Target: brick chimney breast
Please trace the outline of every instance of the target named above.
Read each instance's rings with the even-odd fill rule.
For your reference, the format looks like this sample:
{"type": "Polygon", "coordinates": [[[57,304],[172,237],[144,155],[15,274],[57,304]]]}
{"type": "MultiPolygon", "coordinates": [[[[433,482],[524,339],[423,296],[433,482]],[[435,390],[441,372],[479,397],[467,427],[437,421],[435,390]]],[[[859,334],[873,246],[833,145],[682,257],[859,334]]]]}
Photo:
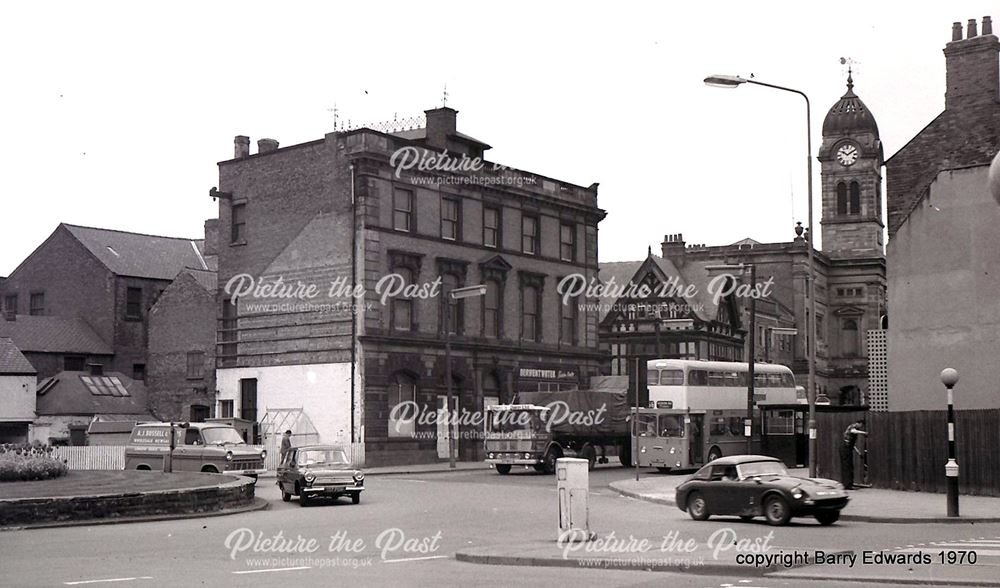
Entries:
{"type": "Polygon", "coordinates": [[[664,240],[661,246],[662,257],[668,259],[681,268],[685,263],[686,248],[682,233],[675,234],[665,235],[664,240]]]}
{"type": "Polygon", "coordinates": [[[249,156],[250,144],[250,140],[248,136],[239,135],[234,138],[235,151],[234,152],[234,158],[238,159],[249,156]]]}
{"type": "Polygon", "coordinates": [[[953,25],[952,42],[948,43],[944,50],[946,61],[946,89],[945,104],[946,110],[970,106],[1000,102],[1000,40],[992,32],[992,25],[990,17],[983,17],[983,34],[978,36],[975,19],[970,20],[967,27],[967,39],[961,39],[961,28],[959,22],[953,25]]]}
{"type": "Polygon", "coordinates": [[[266,138],[262,138],[257,141],[258,149],[258,153],[261,154],[271,152],[277,150],[279,146],[279,142],[277,140],[266,138]]]}
{"type": "Polygon", "coordinates": [[[213,256],[218,255],[219,219],[215,218],[205,220],[204,225],[204,256],[213,256]]]}
{"type": "Polygon", "coordinates": [[[446,149],[448,136],[456,134],[457,130],[457,111],[448,107],[443,107],[425,111],[426,127],[426,141],[429,146],[441,149],[446,149]]]}

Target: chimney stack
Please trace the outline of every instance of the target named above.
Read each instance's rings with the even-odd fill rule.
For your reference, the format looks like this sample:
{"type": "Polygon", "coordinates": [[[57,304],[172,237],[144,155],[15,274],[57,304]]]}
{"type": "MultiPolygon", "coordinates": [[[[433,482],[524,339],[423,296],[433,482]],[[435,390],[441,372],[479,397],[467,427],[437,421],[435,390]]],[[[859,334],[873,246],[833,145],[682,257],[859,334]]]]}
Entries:
{"type": "Polygon", "coordinates": [[[239,135],[235,137],[234,143],[235,147],[234,158],[238,159],[246,157],[249,155],[250,144],[250,140],[248,136],[239,135]]]}
{"type": "Polygon", "coordinates": [[[203,256],[214,256],[218,255],[218,242],[219,232],[218,227],[219,219],[215,218],[205,220],[204,225],[204,247],[203,256]]]}
{"type": "Polygon", "coordinates": [[[258,149],[258,153],[261,154],[266,153],[277,150],[279,146],[279,144],[277,140],[266,138],[262,138],[257,141],[258,149]]]}
{"type": "Polygon", "coordinates": [[[457,111],[448,107],[439,108],[425,111],[426,125],[426,141],[429,146],[444,150],[448,144],[448,136],[456,134],[457,130],[457,111]]]}
{"type": "Polygon", "coordinates": [[[686,249],[682,234],[677,234],[665,235],[664,240],[661,246],[662,257],[671,261],[679,267],[683,267],[685,263],[685,255],[686,249]]]}
{"type": "Polygon", "coordinates": [[[953,23],[952,40],[944,49],[946,60],[946,110],[955,108],[1000,102],[1000,40],[992,32],[992,24],[990,16],[984,16],[982,22],[983,35],[978,35],[976,19],[969,19],[965,39],[961,39],[961,23],[953,23]]]}

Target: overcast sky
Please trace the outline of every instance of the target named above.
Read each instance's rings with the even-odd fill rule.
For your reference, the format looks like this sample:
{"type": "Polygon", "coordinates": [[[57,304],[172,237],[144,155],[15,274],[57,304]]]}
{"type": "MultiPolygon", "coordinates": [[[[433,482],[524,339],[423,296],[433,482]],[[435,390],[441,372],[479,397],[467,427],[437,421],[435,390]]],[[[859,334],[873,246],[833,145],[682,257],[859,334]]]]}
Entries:
{"type": "MultiPolygon", "coordinates": [[[[806,220],[804,102],[796,96],[753,86],[721,91],[701,82],[708,73],[738,74],[806,91],[813,103],[813,144],[818,149],[822,118],[845,90],[844,56],[855,60],[855,90],[876,116],[888,158],[942,110],[945,78],[942,48],[950,39],[951,22],[1000,14],[995,2],[930,3],[738,2],[611,4],[508,2],[494,4],[429,2],[333,3],[75,3],[21,2],[5,6],[0,26],[3,90],[0,94],[0,275],[7,275],[62,222],[173,236],[200,237],[203,220],[218,213],[207,191],[218,183],[216,162],[232,157],[234,135],[275,138],[284,146],[316,139],[333,129],[333,104],[345,120],[382,121],[440,106],[445,84],[461,131],[492,144],[489,160],[583,185],[600,182],[599,205],[609,213],[600,226],[600,260],[640,259],[668,233],[682,232],[688,243],[725,244],[749,236],[762,241],[790,240],[795,220],[806,220]]],[[[819,215],[819,165],[815,165],[816,208],[819,215]]]]}

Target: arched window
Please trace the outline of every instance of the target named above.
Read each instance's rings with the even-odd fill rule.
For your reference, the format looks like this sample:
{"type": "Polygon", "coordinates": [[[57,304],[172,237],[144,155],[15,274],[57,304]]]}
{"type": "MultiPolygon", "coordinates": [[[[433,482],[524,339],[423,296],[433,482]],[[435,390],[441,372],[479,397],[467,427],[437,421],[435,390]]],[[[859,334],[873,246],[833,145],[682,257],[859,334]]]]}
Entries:
{"type": "Polygon", "coordinates": [[[412,437],[414,431],[416,402],[417,387],[415,378],[404,372],[397,372],[390,380],[387,392],[387,408],[389,412],[388,423],[388,437],[412,437]]]}
{"type": "Polygon", "coordinates": [[[842,324],[841,336],[843,356],[854,357],[858,355],[859,348],[858,333],[858,324],[856,320],[852,319],[845,319],[842,324]]]}
{"type": "Polygon", "coordinates": [[[848,211],[847,186],[844,182],[839,182],[837,185],[837,215],[846,215],[848,211]]]}
{"type": "Polygon", "coordinates": [[[860,200],[860,187],[858,182],[852,181],[850,184],[850,199],[849,214],[854,215],[858,215],[861,213],[860,200]]]}

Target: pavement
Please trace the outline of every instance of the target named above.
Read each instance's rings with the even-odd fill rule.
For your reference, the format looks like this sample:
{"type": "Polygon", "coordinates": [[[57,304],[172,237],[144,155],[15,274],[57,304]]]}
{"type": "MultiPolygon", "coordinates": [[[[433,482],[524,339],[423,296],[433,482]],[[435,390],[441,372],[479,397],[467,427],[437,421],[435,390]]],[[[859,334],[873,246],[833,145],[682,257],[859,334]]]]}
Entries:
{"type": "MultiPolygon", "coordinates": [[[[1000,523],[1000,497],[991,497],[964,495],[960,497],[960,517],[947,517],[946,494],[898,491],[869,488],[857,488],[848,492],[851,500],[840,516],[840,520],[847,521],[902,524],[955,523],[1000,523]]],[[[640,474],[639,482],[632,478],[610,483],[610,487],[625,496],[659,504],[675,506],[675,488],[687,479],[688,475],[668,474],[654,474],[647,471],[640,474]]],[[[808,469],[796,468],[789,471],[794,475],[808,478],[808,469]]]]}

